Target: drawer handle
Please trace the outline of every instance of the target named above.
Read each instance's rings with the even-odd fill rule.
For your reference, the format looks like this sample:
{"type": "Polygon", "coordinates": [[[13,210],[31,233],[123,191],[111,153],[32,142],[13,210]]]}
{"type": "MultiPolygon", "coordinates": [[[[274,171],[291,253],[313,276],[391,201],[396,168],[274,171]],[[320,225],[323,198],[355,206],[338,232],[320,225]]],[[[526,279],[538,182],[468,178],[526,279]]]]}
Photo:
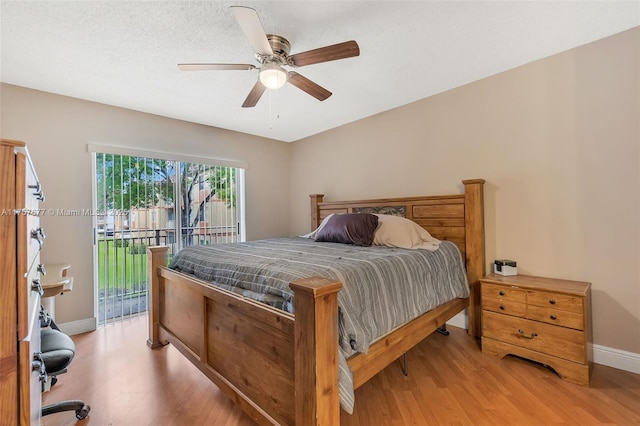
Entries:
{"type": "Polygon", "coordinates": [[[557,318],[557,316],[555,315],[550,315],[550,319],[552,320],[556,320],[557,318]]]}
{"type": "Polygon", "coordinates": [[[500,291],[499,294],[500,296],[504,296],[505,295],[504,291],[500,291]]]}
{"type": "Polygon", "coordinates": [[[549,302],[550,304],[555,305],[556,303],[557,302],[553,299],[550,299],[549,302]]]}
{"type": "Polygon", "coordinates": [[[37,269],[37,270],[41,275],[46,276],[46,272],[45,265],[43,264],[38,264],[37,269]]]}
{"type": "Polygon", "coordinates": [[[43,296],[44,292],[42,285],[40,280],[36,278],[32,280],[31,290],[34,291],[35,291],[41,296],[43,296]]]}
{"type": "Polygon", "coordinates": [[[500,305],[499,308],[501,310],[505,310],[505,306],[504,305],[500,305]]]}
{"type": "Polygon", "coordinates": [[[42,227],[38,227],[38,228],[32,230],[31,232],[31,236],[32,238],[37,240],[41,249],[43,242],[46,237],[46,236],[42,227]]]}
{"type": "Polygon", "coordinates": [[[45,200],[45,196],[42,191],[42,188],[40,182],[38,182],[34,185],[31,185],[27,186],[31,189],[35,189],[33,194],[36,198],[38,200],[44,202],[45,200]]]}
{"type": "Polygon", "coordinates": [[[538,336],[536,332],[532,333],[528,336],[526,335],[522,329],[518,329],[518,332],[520,336],[524,338],[531,339],[536,338],[534,337],[538,336]]]}
{"type": "Polygon", "coordinates": [[[44,361],[43,360],[40,352],[34,352],[33,356],[32,365],[32,371],[36,371],[39,372],[39,380],[44,383],[48,379],[44,361]]]}

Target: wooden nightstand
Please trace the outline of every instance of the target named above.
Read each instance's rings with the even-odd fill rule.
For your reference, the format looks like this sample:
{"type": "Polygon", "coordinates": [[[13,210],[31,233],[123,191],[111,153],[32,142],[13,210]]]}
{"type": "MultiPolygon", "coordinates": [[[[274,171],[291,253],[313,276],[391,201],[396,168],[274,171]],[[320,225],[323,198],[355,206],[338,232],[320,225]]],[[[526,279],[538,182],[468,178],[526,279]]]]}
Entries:
{"type": "Polygon", "coordinates": [[[512,276],[503,276],[491,274],[481,279],[482,327],[482,352],[502,357],[508,354],[516,355],[545,364],[553,368],[564,380],[585,386],[589,385],[591,353],[590,283],[522,275],[512,276]]]}

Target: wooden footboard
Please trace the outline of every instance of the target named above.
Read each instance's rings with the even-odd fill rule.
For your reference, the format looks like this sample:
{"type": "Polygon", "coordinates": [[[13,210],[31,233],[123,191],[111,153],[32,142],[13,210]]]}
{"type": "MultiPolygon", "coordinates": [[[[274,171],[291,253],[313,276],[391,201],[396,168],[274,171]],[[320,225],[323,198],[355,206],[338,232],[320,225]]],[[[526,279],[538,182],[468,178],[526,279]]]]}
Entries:
{"type": "Polygon", "coordinates": [[[343,284],[322,278],[308,278],[291,283],[297,317],[287,313],[209,285],[166,268],[167,247],[149,247],[150,310],[148,346],[154,349],[169,342],[205,374],[250,416],[260,424],[338,425],[340,413],[338,387],[338,316],[337,293],[343,284]]]}
{"type": "MultiPolygon", "coordinates": [[[[342,283],[318,277],[299,280],[290,284],[294,294],[295,316],[229,292],[167,268],[168,247],[149,247],[148,252],[148,274],[150,293],[148,346],[154,349],[170,342],[259,424],[312,425],[338,425],[340,421],[338,381],[338,294],[342,283]]],[[[464,181],[466,193],[460,195],[327,203],[322,202],[322,195],[312,195],[312,223],[316,224],[331,211],[349,211],[358,206],[409,206],[408,217],[429,229],[434,226],[434,237],[455,241],[465,255],[471,294],[470,299],[457,299],[426,313],[375,342],[366,355],[358,354],[348,360],[356,389],[459,312],[468,307],[470,335],[475,335],[479,327],[477,282],[484,272],[484,250],[482,204],[482,180],[464,181]]]]}

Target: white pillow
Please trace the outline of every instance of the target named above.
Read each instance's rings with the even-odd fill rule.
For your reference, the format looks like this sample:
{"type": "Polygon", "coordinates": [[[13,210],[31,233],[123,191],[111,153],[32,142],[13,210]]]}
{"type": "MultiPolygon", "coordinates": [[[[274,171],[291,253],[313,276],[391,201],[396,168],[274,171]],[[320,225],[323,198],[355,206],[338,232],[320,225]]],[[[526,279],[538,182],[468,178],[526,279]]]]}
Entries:
{"type": "Polygon", "coordinates": [[[327,216],[315,230],[310,233],[304,235],[300,235],[300,237],[307,238],[316,239],[319,232],[325,225],[330,217],[334,215],[333,213],[327,216]]]}
{"type": "Polygon", "coordinates": [[[434,251],[438,249],[440,241],[429,234],[430,233],[416,223],[408,219],[399,216],[378,214],[377,215],[379,219],[377,228],[374,237],[373,245],[404,248],[409,249],[424,249],[434,251]]]}

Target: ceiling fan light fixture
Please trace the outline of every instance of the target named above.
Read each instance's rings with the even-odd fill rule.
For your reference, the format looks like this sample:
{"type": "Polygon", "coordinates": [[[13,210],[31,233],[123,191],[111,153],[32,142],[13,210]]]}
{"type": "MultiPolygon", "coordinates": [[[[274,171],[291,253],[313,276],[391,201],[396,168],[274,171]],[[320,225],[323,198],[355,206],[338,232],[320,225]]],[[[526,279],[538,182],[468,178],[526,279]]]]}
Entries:
{"type": "Polygon", "coordinates": [[[262,67],[259,73],[259,79],[262,84],[266,87],[270,89],[278,89],[282,87],[287,81],[287,72],[278,65],[276,64],[269,64],[262,67]]]}
{"type": "Polygon", "coordinates": [[[255,53],[255,59],[259,62],[260,66],[248,64],[210,63],[188,63],[178,64],[179,69],[186,71],[207,70],[253,70],[258,69],[258,78],[242,105],[243,108],[254,107],[267,89],[278,89],[288,83],[320,101],[326,100],[333,93],[294,71],[288,71],[282,67],[289,66],[298,67],[338,60],[359,56],[360,52],[357,42],[352,40],[289,55],[291,45],[287,39],[276,34],[266,34],[255,9],[243,6],[231,6],[231,10],[241,28],[247,37],[255,53]]]}

